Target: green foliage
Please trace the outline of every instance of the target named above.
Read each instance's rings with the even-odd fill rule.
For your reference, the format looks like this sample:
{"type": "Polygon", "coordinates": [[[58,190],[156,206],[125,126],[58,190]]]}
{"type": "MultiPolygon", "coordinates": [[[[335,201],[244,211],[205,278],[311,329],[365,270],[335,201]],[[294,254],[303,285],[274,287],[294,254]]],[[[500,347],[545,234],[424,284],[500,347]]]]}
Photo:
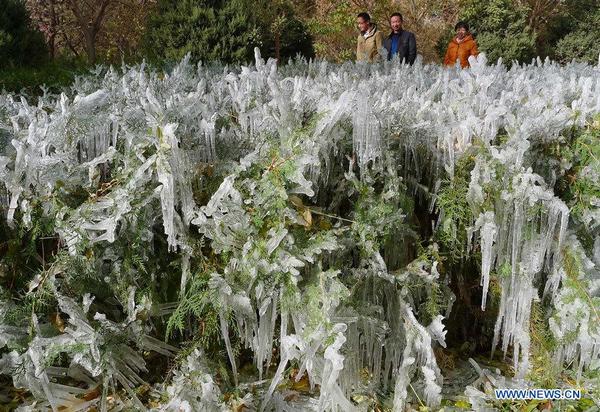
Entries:
{"type": "Polygon", "coordinates": [[[353,60],[355,58],[356,46],[356,35],[355,24],[356,14],[350,2],[346,1],[338,1],[331,9],[327,15],[327,20],[325,25],[321,18],[314,17],[308,20],[308,26],[312,34],[318,39],[315,43],[315,50],[318,56],[337,61],[353,60]]]}
{"type": "Polygon", "coordinates": [[[19,0],[4,0],[0,9],[0,68],[15,67],[38,64],[46,58],[47,52],[43,38],[41,34],[31,28],[29,17],[23,1],[19,0]]]}
{"type": "Polygon", "coordinates": [[[579,130],[573,130],[570,135],[564,138],[569,139],[569,144],[555,146],[553,155],[564,163],[570,166],[558,180],[556,184],[556,188],[561,197],[569,207],[571,216],[576,223],[576,229],[584,247],[591,252],[595,238],[598,234],[598,230],[591,221],[594,212],[598,207],[593,205],[600,197],[600,117],[586,128],[579,130]]]}
{"type": "Polygon", "coordinates": [[[586,61],[593,64],[598,62],[600,51],[598,47],[600,36],[600,3],[595,0],[589,0],[585,1],[570,1],[567,8],[567,12],[554,22],[559,32],[563,35],[557,42],[552,55],[561,62],[568,62],[572,60],[586,61]]]}
{"type": "MultiPolygon", "coordinates": [[[[187,291],[180,301],[176,309],[168,319],[166,330],[166,338],[175,340],[176,332],[185,339],[193,339],[186,353],[190,350],[199,346],[211,356],[225,360],[227,356],[223,350],[222,335],[218,311],[219,304],[217,294],[209,288],[208,282],[210,277],[207,271],[196,274],[191,281],[187,291]]],[[[229,330],[236,332],[232,335],[237,336],[237,324],[230,311],[227,319],[229,330]]],[[[241,348],[237,339],[233,341],[233,352],[238,354],[241,348]]]]}
{"type": "Polygon", "coordinates": [[[568,291],[566,300],[571,303],[578,299],[585,304],[588,308],[581,308],[580,311],[591,311],[593,323],[589,326],[596,328],[600,328],[600,315],[598,309],[600,306],[600,297],[589,295],[592,287],[587,279],[582,279],[583,268],[582,257],[577,251],[570,247],[565,247],[563,251],[563,266],[567,276],[564,282],[564,288],[568,291]]]}
{"type": "MultiPolygon", "coordinates": [[[[407,266],[408,273],[413,275],[404,287],[411,291],[412,298],[418,308],[417,314],[420,322],[425,325],[429,324],[439,315],[446,316],[445,311],[448,306],[453,294],[446,281],[438,281],[434,282],[426,281],[422,278],[413,274],[420,271],[419,265],[424,263],[424,269],[431,273],[433,265],[437,265],[435,270],[443,270],[443,263],[444,259],[439,253],[437,244],[435,243],[422,250],[417,259],[407,266]],[[422,295],[425,290],[425,296],[422,295]]],[[[445,277],[446,273],[440,273],[440,277],[445,277]]]]}
{"type": "Polygon", "coordinates": [[[573,143],[566,148],[565,159],[574,163],[570,171],[573,175],[570,175],[571,182],[567,198],[572,208],[572,212],[576,217],[581,218],[585,211],[589,209],[593,198],[600,199],[600,125],[597,126],[590,128],[579,134],[573,143]]]}
{"type": "Polygon", "coordinates": [[[392,236],[402,230],[406,230],[404,226],[406,213],[401,206],[413,205],[405,200],[406,187],[399,179],[395,170],[391,166],[380,170],[366,170],[359,180],[353,173],[348,173],[346,177],[352,185],[357,196],[354,202],[353,221],[351,228],[352,232],[360,242],[359,246],[361,255],[366,258],[371,257],[374,251],[379,251],[392,236]]]}
{"type": "MultiPolygon", "coordinates": [[[[216,319],[216,312],[212,309],[208,286],[209,277],[205,274],[199,274],[192,279],[191,284],[186,293],[179,303],[178,307],[170,317],[168,321],[166,335],[170,338],[176,330],[181,333],[186,329],[187,315],[193,315],[203,322],[209,317],[211,320],[216,319]]],[[[211,328],[206,335],[212,336],[214,331],[211,328]]],[[[205,335],[204,331],[205,330],[201,330],[201,335],[205,335]]],[[[209,322],[209,326],[215,323],[209,322]]]]}
{"type": "Polygon", "coordinates": [[[67,87],[73,82],[75,77],[87,71],[86,67],[80,63],[56,60],[42,64],[30,67],[6,68],[0,70],[0,90],[15,93],[22,93],[31,96],[37,96],[42,94],[44,89],[54,92],[58,92],[62,88],[67,87]]]}
{"type": "Polygon", "coordinates": [[[312,42],[302,23],[294,17],[292,8],[286,3],[282,3],[276,7],[272,7],[271,2],[254,2],[247,0],[219,1],[188,0],[182,1],[160,0],[154,14],[150,17],[145,42],[148,55],[158,62],[175,61],[190,53],[193,61],[202,61],[206,62],[216,60],[226,63],[248,63],[254,59],[254,47],[259,47],[265,56],[274,56],[276,47],[279,47],[281,58],[294,57],[298,52],[309,57],[313,55],[312,42]]]}
{"type": "Polygon", "coordinates": [[[157,61],[177,61],[190,52],[194,61],[200,60],[204,61],[219,60],[225,63],[240,62],[249,62],[252,57],[252,48],[258,44],[259,40],[258,32],[250,14],[250,2],[243,0],[236,0],[228,2],[193,0],[160,0],[154,13],[149,20],[145,41],[148,54],[157,61]]]}
{"type": "Polygon", "coordinates": [[[438,211],[443,211],[443,217],[435,234],[435,238],[440,244],[444,253],[447,254],[450,260],[456,262],[460,261],[465,257],[467,244],[467,229],[474,221],[474,215],[467,199],[467,195],[470,181],[470,172],[473,168],[475,163],[475,157],[469,153],[465,153],[457,162],[455,173],[453,178],[448,178],[444,181],[436,199],[436,203],[438,211]]]}
{"type": "Polygon", "coordinates": [[[568,62],[574,59],[576,60],[588,62],[592,64],[598,62],[599,57],[598,42],[600,38],[600,10],[589,16],[584,22],[580,23],[574,31],[569,33],[556,44],[556,57],[563,62],[568,62]]]}
{"type": "Polygon", "coordinates": [[[42,211],[34,205],[30,224],[27,228],[22,224],[18,224],[13,228],[9,227],[4,220],[0,223],[0,286],[9,289],[21,290],[26,287],[27,283],[38,270],[42,269],[44,265],[51,261],[51,257],[57,245],[57,240],[54,234],[54,222],[44,216],[42,211]]]}
{"type": "Polygon", "coordinates": [[[531,310],[530,322],[531,350],[532,368],[528,377],[541,388],[556,388],[560,370],[553,360],[553,356],[556,350],[556,343],[547,321],[547,310],[538,302],[533,302],[531,310]]]}
{"type": "Polygon", "coordinates": [[[312,42],[312,37],[309,33],[305,24],[295,16],[291,2],[283,0],[273,1],[267,1],[263,0],[255,3],[253,9],[254,17],[258,24],[261,39],[260,44],[261,54],[266,57],[273,57],[277,56],[277,49],[279,49],[279,57],[285,61],[300,55],[309,58],[314,57],[315,53],[312,42]]]}
{"type": "Polygon", "coordinates": [[[305,292],[302,297],[302,310],[306,311],[308,322],[307,326],[304,331],[304,335],[308,338],[310,334],[316,331],[321,327],[330,330],[332,326],[331,321],[327,315],[327,310],[332,301],[338,301],[349,296],[349,290],[338,280],[339,271],[335,270],[319,271],[313,275],[306,287],[305,292]]]}
{"type": "Polygon", "coordinates": [[[461,14],[461,19],[468,22],[478,44],[479,50],[487,54],[489,61],[495,62],[500,56],[505,61],[512,61],[527,62],[535,56],[535,44],[536,34],[528,25],[528,15],[530,11],[524,4],[508,0],[469,0],[461,14]]]}

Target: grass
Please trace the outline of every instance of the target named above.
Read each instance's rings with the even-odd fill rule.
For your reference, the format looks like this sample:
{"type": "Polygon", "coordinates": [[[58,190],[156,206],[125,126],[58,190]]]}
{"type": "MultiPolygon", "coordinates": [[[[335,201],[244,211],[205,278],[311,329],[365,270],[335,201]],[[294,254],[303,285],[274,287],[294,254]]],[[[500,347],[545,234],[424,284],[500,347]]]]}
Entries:
{"type": "Polygon", "coordinates": [[[52,92],[57,92],[62,88],[71,84],[76,76],[85,73],[87,69],[83,63],[75,61],[59,61],[50,62],[34,67],[26,67],[6,68],[0,69],[0,91],[36,96],[42,95],[44,86],[52,92]]]}

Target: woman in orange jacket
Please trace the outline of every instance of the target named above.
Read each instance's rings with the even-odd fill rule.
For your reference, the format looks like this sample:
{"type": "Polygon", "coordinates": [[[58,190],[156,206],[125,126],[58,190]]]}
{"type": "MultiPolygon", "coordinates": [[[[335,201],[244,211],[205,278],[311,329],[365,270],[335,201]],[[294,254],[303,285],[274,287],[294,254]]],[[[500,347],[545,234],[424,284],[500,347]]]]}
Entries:
{"type": "Polygon", "coordinates": [[[455,27],[456,35],[449,44],[444,59],[444,65],[449,66],[454,66],[458,58],[460,61],[461,67],[465,68],[469,66],[468,58],[471,56],[477,56],[479,53],[476,43],[469,31],[468,24],[464,22],[458,22],[455,27]]]}

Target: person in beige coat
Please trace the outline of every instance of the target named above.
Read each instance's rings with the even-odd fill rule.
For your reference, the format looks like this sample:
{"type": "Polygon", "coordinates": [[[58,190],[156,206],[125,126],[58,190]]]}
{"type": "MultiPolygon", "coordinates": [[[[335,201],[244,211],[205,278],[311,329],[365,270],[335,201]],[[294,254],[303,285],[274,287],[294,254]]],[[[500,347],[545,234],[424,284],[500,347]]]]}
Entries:
{"type": "Polygon", "coordinates": [[[357,46],[356,61],[364,61],[373,62],[378,60],[381,58],[380,51],[384,46],[384,37],[381,31],[379,31],[376,25],[371,23],[371,19],[368,13],[364,12],[357,15],[357,24],[360,31],[361,32],[357,39],[357,46]]]}

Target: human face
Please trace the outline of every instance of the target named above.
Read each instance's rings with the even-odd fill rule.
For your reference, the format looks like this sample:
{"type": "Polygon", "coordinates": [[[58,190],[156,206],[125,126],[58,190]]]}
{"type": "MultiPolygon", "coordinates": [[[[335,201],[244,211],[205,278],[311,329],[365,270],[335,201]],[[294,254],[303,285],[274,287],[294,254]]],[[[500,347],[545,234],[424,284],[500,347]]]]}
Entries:
{"type": "Polygon", "coordinates": [[[401,31],[402,27],[402,21],[400,17],[398,16],[392,16],[390,20],[390,24],[392,31],[396,33],[401,31]]]}
{"type": "Polygon", "coordinates": [[[361,33],[363,33],[367,32],[369,28],[370,22],[366,20],[361,17],[358,17],[357,20],[357,24],[359,29],[361,33]]]}
{"type": "Polygon", "coordinates": [[[462,40],[467,34],[468,33],[466,29],[464,27],[460,27],[456,32],[456,34],[457,38],[462,40]]]}

